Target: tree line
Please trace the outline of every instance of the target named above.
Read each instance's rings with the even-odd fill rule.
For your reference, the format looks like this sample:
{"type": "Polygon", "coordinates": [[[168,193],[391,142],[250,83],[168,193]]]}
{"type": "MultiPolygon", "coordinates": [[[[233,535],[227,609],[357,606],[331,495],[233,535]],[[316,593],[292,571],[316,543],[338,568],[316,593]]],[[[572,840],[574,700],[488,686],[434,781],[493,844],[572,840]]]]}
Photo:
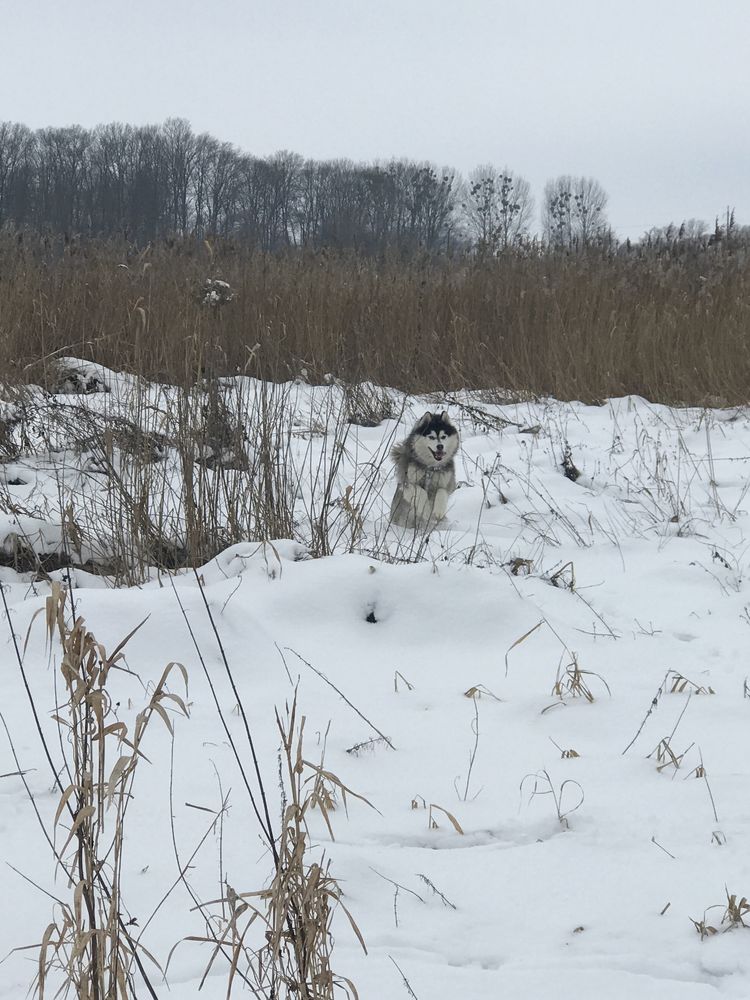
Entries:
{"type": "MultiPolygon", "coordinates": [[[[613,247],[617,244],[606,216],[607,194],[594,178],[562,176],[547,183],[541,205],[541,238],[532,235],[536,210],[528,181],[511,171],[482,164],[463,179],[456,170],[405,159],[360,164],[346,159],[315,161],[284,150],[267,157],[255,157],[206,133],[196,134],[185,119],[173,118],[160,125],[104,124],[90,130],[77,125],[34,130],[15,122],[0,122],[0,227],[61,234],[118,237],[142,245],[160,238],[232,238],[264,251],[332,247],[374,254],[393,249],[403,252],[447,253],[469,249],[490,254],[533,245],[576,251],[595,246],[613,247]]],[[[705,228],[691,222],[691,230],[654,230],[646,237],[660,246],[711,239],[705,228]]]]}

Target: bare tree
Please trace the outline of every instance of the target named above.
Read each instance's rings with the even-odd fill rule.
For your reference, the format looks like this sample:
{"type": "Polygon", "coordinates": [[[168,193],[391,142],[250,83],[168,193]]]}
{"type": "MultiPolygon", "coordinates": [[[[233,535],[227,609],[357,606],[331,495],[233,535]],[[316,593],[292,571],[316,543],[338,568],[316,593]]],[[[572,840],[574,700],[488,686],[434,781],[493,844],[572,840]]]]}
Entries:
{"type": "Polygon", "coordinates": [[[169,192],[169,220],[172,231],[184,235],[189,232],[191,220],[191,211],[190,194],[194,179],[194,171],[198,152],[196,138],[188,121],[181,118],[170,118],[165,123],[161,135],[169,192]]]}
{"type": "Polygon", "coordinates": [[[133,180],[129,201],[129,229],[133,237],[139,241],[149,240],[170,231],[170,212],[174,199],[170,194],[168,169],[165,160],[161,127],[152,125],[139,127],[135,130],[133,180]]]}
{"type": "Polygon", "coordinates": [[[200,236],[213,235],[227,236],[236,222],[238,209],[238,187],[240,180],[241,155],[230,143],[221,143],[205,132],[196,138],[196,158],[193,173],[192,202],[195,230],[200,236]]]}
{"type": "Polygon", "coordinates": [[[398,242],[399,200],[398,170],[394,160],[387,164],[376,163],[361,170],[361,177],[366,192],[367,238],[370,250],[379,253],[398,242]]]}
{"type": "Polygon", "coordinates": [[[36,132],[36,179],[38,192],[37,209],[41,213],[40,223],[49,225],[56,231],[71,234],[89,226],[89,221],[82,210],[84,205],[84,194],[89,178],[91,133],[80,126],[46,128],[36,132]]]}
{"type": "Polygon", "coordinates": [[[237,169],[237,195],[239,203],[239,227],[241,232],[261,249],[273,251],[294,245],[297,239],[296,227],[298,220],[297,203],[298,183],[303,164],[302,158],[293,153],[281,151],[268,158],[243,157],[237,169]]]}
{"type": "Polygon", "coordinates": [[[131,126],[118,123],[112,123],[95,128],[93,133],[90,151],[91,168],[87,195],[90,226],[92,232],[110,234],[115,232],[127,233],[130,213],[130,202],[134,177],[136,133],[131,126]]]}
{"type": "Polygon", "coordinates": [[[319,244],[340,247],[359,247],[367,231],[367,190],[365,182],[355,164],[348,160],[337,160],[321,164],[321,206],[322,210],[321,225],[318,238],[319,244]]]}
{"type": "Polygon", "coordinates": [[[609,228],[605,213],[608,197],[601,185],[595,179],[582,177],[576,178],[573,190],[573,216],[576,228],[576,234],[583,248],[588,246],[591,242],[605,234],[609,228]]]}
{"type": "MultiPolygon", "coordinates": [[[[79,126],[31,131],[21,125],[0,122],[0,223],[63,233],[119,234],[139,244],[160,237],[237,236],[268,252],[297,246],[350,248],[369,255],[393,248],[400,252],[437,254],[467,242],[467,230],[480,250],[495,253],[519,247],[528,235],[533,204],[528,181],[509,170],[483,165],[473,171],[466,186],[452,169],[405,159],[369,163],[304,161],[296,154],[285,150],[265,158],[250,156],[206,133],[196,136],[187,120],[172,117],[162,125],[137,127],[114,122],[89,131],[79,126]]],[[[549,245],[577,250],[602,241],[607,233],[606,196],[599,183],[589,178],[564,176],[548,183],[542,212],[549,245]]],[[[729,212],[726,225],[716,228],[713,240],[733,238],[738,230],[729,212]]]]}
{"type": "Polygon", "coordinates": [[[10,219],[22,224],[30,212],[31,187],[33,175],[33,166],[32,161],[34,146],[32,134],[26,126],[9,122],[0,122],[0,225],[10,219]]]}
{"type": "Polygon", "coordinates": [[[559,248],[571,248],[573,244],[572,201],[572,192],[570,186],[571,178],[564,177],[547,183],[545,187],[542,214],[542,227],[545,238],[551,246],[559,248]]]}
{"type": "Polygon", "coordinates": [[[470,231],[480,251],[495,253],[519,244],[527,234],[533,211],[533,202],[528,181],[506,169],[499,171],[491,164],[476,167],[469,176],[464,207],[470,231]]]}
{"type": "Polygon", "coordinates": [[[691,218],[682,222],[679,226],[671,222],[665,226],[651,227],[644,235],[641,241],[642,246],[655,249],[683,247],[687,245],[698,246],[708,245],[709,235],[707,224],[702,220],[691,218]]]}
{"type": "Polygon", "coordinates": [[[542,219],[544,235],[552,246],[571,250],[584,249],[607,234],[609,230],[606,214],[607,196],[599,182],[590,178],[565,175],[547,183],[545,189],[542,219]]]}
{"type": "Polygon", "coordinates": [[[406,204],[408,215],[408,241],[410,250],[420,248],[433,252],[444,248],[450,233],[452,217],[456,206],[456,176],[454,171],[444,167],[440,175],[431,163],[410,163],[406,172],[406,204]]]}

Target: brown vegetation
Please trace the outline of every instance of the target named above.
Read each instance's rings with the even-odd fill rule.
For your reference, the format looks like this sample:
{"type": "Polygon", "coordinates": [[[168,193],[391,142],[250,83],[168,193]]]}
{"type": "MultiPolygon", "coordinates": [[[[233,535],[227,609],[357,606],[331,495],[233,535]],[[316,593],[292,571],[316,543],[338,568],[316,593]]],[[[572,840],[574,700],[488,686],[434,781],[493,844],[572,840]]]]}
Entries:
{"type": "Polygon", "coordinates": [[[535,248],[490,257],[370,258],[326,251],[266,255],[231,243],[168,242],[138,252],[126,244],[9,234],[0,238],[0,373],[15,382],[46,382],[49,358],[70,354],[115,368],[181,384],[192,383],[199,374],[245,373],[282,381],[300,374],[317,383],[329,373],[353,383],[365,379],[411,391],[494,388],[589,401],[633,392],[663,402],[720,405],[747,401],[750,382],[750,264],[745,247],[672,244],[573,254],[535,248]],[[208,276],[227,280],[234,294],[229,302],[213,306],[202,302],[201,291],[208,276]]]}

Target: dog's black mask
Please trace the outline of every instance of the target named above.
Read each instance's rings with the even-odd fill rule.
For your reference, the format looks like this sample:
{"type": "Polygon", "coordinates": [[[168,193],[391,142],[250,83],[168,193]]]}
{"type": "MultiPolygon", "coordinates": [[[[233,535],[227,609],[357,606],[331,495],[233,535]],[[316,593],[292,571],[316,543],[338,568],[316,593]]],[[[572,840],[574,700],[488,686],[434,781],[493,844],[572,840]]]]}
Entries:
{"type": "Polygon", "coordinates": [[[441,414],[426,413],[418,425],[418,433],[426,437],[433,433],[438,434],[443,433],[447,436],[451,436],[457,434],[457,429],[450,421],[446,411],[441,414]]]}

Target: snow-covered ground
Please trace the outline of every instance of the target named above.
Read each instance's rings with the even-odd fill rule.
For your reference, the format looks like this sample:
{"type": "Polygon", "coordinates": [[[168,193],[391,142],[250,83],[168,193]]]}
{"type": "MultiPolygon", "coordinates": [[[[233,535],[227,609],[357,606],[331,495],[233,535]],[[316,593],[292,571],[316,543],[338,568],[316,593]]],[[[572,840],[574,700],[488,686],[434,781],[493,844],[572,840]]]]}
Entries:
{"type": "MultiPolygon", "coordinates": [[[[279,812],[279,738],[274,716],[296,697],[305,720],[305,751],[376,808],[350,797],[332,814],[333,842],[318,810],[310,814],[314,851],[324,851],[368,947],[365,955],[342,912],[335,917],[334,969],[354,981],[363,1000],[415,995],[419,1000],[577,998],[673,1000],[750,996],[750,934],[722,923],[728,895],[750,895],[750,662],[750,591],[746,577],[750,472],[750,421],[745,411],[674,410],[629,396],[595,407],[550,400],[497,405],[474,395],[404,400],[392,393],[397,419],[350,429],[329,502],[337,516],[368,489],[354,546],[342,531],[337,555],[304,559],[315,486],[300,474],[297,540],[240,541],[202,568],[199,575],[256,740],[275,823],[279,812]],[[446,406],[461,430],[462,444],[448,522],[422,546],[386,525],[393,484],[384,453],[426,408],[446,406]],[[561,464],[567,448],[579,478],[566,478],[561,464]],[[702,940],[693,920],[718,930],[702,940]]],[[[262,888],[272,869],[180,606],[184,607],[235,739],[244,748],[242,724],[194,573],[153,574],[141,586],[115,588],[81,569],[71,571],[77,611],[109,650],[147,617],[126,648],[127,673],[113,679],[118,717],[131,723],[170,660],[186,665],[190,719],[174,716],[174,767],[169,732],[156,720],[147,735],[126,828],[123,904],[162,965],[177,941],[204,933],[204,920],[181,883],[159,904],[194,851],[226,794],[230,807],[191,862],[188,878],[198,899],[262,888]]],[[[38,943],[59,898],[72,895],[51,857],[4,734],[0,731],[0,952],[38,943]]],[[[25,535],[42,552],[60,542],[59,509],[73,501],[78,517],[103,483],[89,456],[50,440],[50,422],[7,466],[2,537],[25,535]]],[[[60,693],[58,645],[46,642],[43,610],[51,584],[6,566],[0,574],[34,698],[57,762],[63,759],[53,712],[60,693]]],[[[0,708],[40,814],[50,832],[59,797],[39,741],[4,615],[5,654],[0,672],[0,708]]],[[[302,472],[333,460],[331,416],[340,386],[288,386],[292,451],[302,472]]],[[[171,956],[166,982],[154,974],[158,996],[193,997],[212,953],[210,947],[183,940],[171,956]]],[[[113,391],[55,398],[57,406],[111,414],[126,406],[135,381],[101,372],[113,391]]],[[[0,998],[21,1000],[36,973],[34,950],[12,952],[0,967],[0,998]]],[[[228,966],[217,958],[200,995],[225,996],[228,966]]],[[[151,406],[168,437],[169,390],[154,388],[151,406]]],[[[261,391],[257,383],[237,379],[247,397],[261,391]]]]}

